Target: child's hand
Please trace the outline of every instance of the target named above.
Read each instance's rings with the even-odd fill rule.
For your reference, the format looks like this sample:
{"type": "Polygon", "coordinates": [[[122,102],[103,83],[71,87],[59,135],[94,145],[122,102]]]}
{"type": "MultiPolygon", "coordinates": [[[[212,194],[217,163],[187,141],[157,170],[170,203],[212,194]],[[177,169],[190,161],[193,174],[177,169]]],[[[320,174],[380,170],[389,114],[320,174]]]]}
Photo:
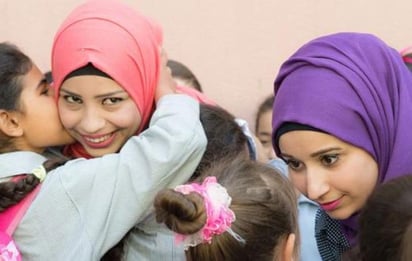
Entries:
{"type": "Polygon", "coordinates": [[[176,88],[176,84],[172,77],[171,73],[170,68],[167,67],[167,63],[168,59],[165,51],[162,47],[160,51],[161,61],[159,79],[157,87],[155,94],[155,99],[156,103],[162,96],[166,95],[175,93],[176,88]]]}

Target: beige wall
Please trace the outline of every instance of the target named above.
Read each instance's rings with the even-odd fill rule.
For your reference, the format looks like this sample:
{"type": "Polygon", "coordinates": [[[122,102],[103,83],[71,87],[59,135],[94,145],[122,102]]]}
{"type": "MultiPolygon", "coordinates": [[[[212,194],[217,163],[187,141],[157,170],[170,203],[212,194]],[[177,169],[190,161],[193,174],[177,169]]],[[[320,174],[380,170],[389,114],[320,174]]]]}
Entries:
{"type": "MultiPolygon", "coordinates": [[[[170,57],[186,63],[197,75],[207,95],[235,114],[247,120],[253,125],[257,104],[272,92],[272,82],[282,61],[288,57],[296,48],[310,39],[323,34],[340,31],[360,31],[374,33],[397,49],[412,44],[411,1],[354,0],[219,0],[123,0],[163,24],[165,36],[165,45],[170,57]]],[[[50,69],[49,54],[54,33],[62,20],[72,8],[83,1],[78,0],[0,0],[0,41],[10,41],[17,44],[32,57],[42,70],[50,69]]]]}

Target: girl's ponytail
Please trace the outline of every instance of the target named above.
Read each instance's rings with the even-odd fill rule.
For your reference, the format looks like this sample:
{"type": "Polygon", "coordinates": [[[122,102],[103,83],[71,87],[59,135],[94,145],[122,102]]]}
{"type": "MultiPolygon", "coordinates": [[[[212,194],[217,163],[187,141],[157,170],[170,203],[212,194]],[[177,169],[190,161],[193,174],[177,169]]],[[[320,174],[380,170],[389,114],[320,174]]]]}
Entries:
{"type": "Polygon", "coordinates": [[[156,219],[158,223],[165,223],[168,228],[177,233],[186,235],[189,234],[194,234],[201,230],[205,226],[207,217],[203,197],[196,193],[192,193],[185,195],[172,189],[164,189],[157,194],[154,204],[156,211],[156,219]]]}

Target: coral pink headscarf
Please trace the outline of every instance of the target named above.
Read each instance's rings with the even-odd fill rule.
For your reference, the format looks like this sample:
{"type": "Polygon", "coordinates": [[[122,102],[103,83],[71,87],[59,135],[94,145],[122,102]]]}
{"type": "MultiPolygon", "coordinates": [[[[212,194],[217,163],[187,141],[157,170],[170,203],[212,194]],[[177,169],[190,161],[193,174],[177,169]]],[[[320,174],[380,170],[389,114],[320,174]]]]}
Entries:
{"type": "MultiPolygon", "coordinates": [[[[52,70],[57,99],[62,84],[66,76],[73,71],[91,63],[95,67],[107,74],[115,81],[125,89],[134,101],[142,117],[142,122],[139,128],[138,134],[147,126],[154,109],[154,94],[157,86],[160,67],[160,48],[162,44],[162,31],[160,27],[148,18],[142,15],[133,9],[119,1],[99,0],[93,0],[80,5],[71,12],[56,33],[52,49],[52,70]]],[[[81,154],[76,156],[86,156],[81,154]]]]}
{"type": "Polygon", "coordinates": [[[206,104],[210,105],[217,106],[217,103],[213,100],[207,96],[203,93],[195,89],[190,87],[177,85],[176,88],[176,93],[186,94],[187,95],[198,101],[199,103],[206,104]]]}

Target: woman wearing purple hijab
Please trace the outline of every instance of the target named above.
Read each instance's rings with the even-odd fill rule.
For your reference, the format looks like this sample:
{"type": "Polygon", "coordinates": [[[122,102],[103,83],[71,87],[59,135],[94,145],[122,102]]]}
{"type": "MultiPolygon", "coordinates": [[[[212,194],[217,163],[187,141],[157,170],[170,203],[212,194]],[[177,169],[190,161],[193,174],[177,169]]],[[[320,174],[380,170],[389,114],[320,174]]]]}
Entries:
{"type": "Polygon", "coordinates": [[[320,205],[321,209],[316,215],[315,232],[318,249],[323,260],[339,260],[341,254],[356,243],[358,214],[369,196],[376,186],[389,180],[412,172],[412,77],[398,52],[373,35],[358,33],[340,33],[317,38],[304,45],[283,64],[275,81],[275,95],[273,119],[273,145],[275,150],[288,164],[291,179],[297,188],[306,196],[320,205]]]}

